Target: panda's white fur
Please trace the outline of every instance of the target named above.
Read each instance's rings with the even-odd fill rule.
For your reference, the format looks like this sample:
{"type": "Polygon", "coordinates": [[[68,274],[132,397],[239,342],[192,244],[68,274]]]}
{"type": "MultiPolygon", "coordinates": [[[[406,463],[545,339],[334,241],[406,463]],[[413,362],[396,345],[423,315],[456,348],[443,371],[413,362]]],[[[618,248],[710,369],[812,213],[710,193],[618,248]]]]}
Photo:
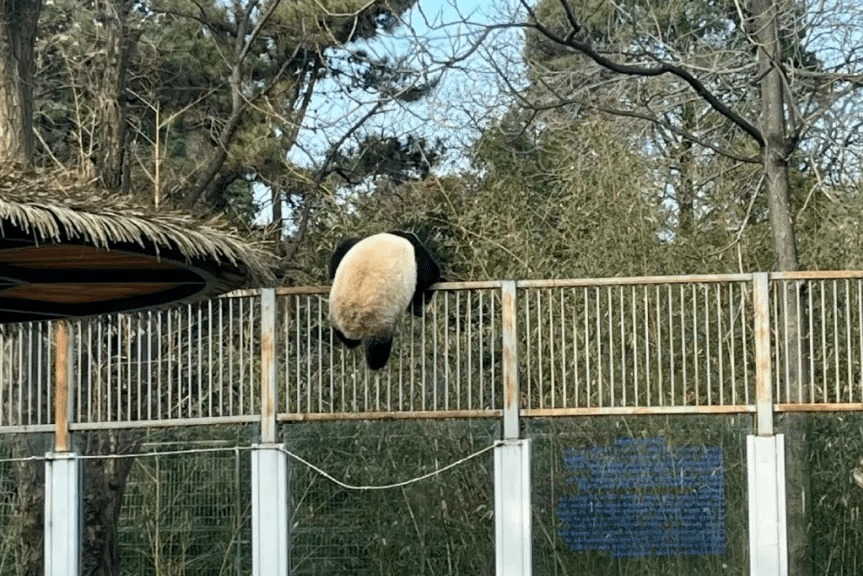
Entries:
{"type": "Polygon", "coordinates": [[[395,327],[410,303],[415,291],[417,282],[417,268],[414,246],[405,238],[389,233],[379,233],[361,240],[348,250],[336,269],[329,297],[331,322],[349,339],[360,340],[372,337],[391,337],[395,327]]]}

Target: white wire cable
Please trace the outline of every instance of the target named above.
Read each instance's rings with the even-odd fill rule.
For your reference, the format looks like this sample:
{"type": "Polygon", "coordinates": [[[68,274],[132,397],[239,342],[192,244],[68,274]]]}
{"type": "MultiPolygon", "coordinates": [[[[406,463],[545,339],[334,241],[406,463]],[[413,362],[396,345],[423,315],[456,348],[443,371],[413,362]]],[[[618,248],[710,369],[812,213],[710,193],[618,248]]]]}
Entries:
{"type": "Polygon", "coordinates": [[[410,485],[440,474],[458,466],[483,454],[493,449],[501,443],[499,441],[471,454],[448,465],[418,477],[390,484],[380,485],[365,485],[361,486],[348,484],[337,479],[320,468],[310,463],[301,457],[284,448],[278,448],[290,457],[300,462],[319,474],[341,487],[348,490],[363,491],[392,489],[410,485]]]}
{"type": "MultiPolygon", "coordinates": [[[[492,444],[443,467],[417,477],[390,484],[380,485],[351,485],[336,478],[324,470],[280,445],[277,449],[291,458],[299,462],[320,475],[346,490],[360,491],[383,490],[399,488],[423,481],[457,467],[490,451],[503,442],[497,441],[492,444]]],[[[78,455],[77,457],[84,460],[137,458],[224,452],[233,452],[248,451],[252,450],[252,446],[237,446],[233,447],[200,448],[180,450],[156,451],[122,454],[90,455],[78,455]]],[[[42,461],[46,460],[46,456],[30,456],[24,457],[0,459],[0,464],[42,461]]]]}

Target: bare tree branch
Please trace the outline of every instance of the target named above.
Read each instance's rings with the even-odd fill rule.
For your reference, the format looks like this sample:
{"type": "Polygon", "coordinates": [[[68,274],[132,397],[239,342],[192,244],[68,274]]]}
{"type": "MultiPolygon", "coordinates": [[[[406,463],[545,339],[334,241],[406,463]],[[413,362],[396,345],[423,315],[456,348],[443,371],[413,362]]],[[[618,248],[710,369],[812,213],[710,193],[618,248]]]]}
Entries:
{"type": "Polygon", "coordinates": [[[558,44],[569,47],[588,57],[597,64],[613,72],[632,76],[653,77],[668,74],[674,75],[684,81],[716,111],[748,134],[762,147],[765,143],[764,138],[759,129],[725,104],[691,73],[682,67],[665,62],[653,67],[619,63],[599,53],[589,43],[578,40],[575,36],[582,27],[576,18],[568,2],[561,1],[571,27],[570,31],[565,37],[561,37],[539,22],[534,11],[525,0],[520,0],[532,21],[527,23],[496,25],[506,27],[517,27],[534,29],[550,40],[558,44]]]}

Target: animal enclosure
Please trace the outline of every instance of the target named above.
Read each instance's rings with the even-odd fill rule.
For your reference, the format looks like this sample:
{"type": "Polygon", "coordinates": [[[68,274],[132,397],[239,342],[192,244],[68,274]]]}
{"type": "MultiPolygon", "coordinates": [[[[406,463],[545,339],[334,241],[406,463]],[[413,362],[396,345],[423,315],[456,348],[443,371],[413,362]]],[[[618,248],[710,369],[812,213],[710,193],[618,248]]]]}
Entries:
{"type": "MultiPolygon", "coordinates": [[[[863,535],[858,518],[862,493],[849,480],[863,451],[863,375],[863,272],[800,273],[443,283],[423,319],[405,315],[386,369],[368,372],[360,353],[342,348],[329,330],[326,286],[242,292],[180,308],[69,321],[67,331],[48,323],[7,325],[0,336],[0,437],[7,457],[0,487],[0,574],[12,573],[19,516],[15,470],[25,444],[36,461],[52,450],[51,433],[69,431],[72,451],[85,459],[137,454],[130,472],[119,531],[124,573],[249,574],[256,532],[252,503],[257,490],[248,456],[270,431],[290,464],[291,574],[491,573],[501,567],[503,539],[514,537],[536,575],[599,572],[743,574],[770,553],[748,515],[763,505],[746,476],[752,465],[750,439],[780,439],[786,413],[811,412],[812,442],[808,448],[786,447],[786,455],[811,459],[814,574],[853,574],[863,566],[863,535]],[[529,486],[517,502],[527,506],[530,531],[513,535],[503,524],[499,450],[525,441],[529,486]],[[68,402],[56,404],[57,392],[68,394],[68,402]]],[[[775,471],[773,496],[784,494],[785,469],[775,471]]]]}

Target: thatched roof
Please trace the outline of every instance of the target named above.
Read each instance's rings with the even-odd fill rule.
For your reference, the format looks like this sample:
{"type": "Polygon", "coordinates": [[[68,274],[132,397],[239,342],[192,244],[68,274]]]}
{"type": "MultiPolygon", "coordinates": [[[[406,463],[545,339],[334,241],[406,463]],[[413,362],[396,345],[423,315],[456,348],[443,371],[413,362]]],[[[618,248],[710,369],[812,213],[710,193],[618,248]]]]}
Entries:
{"type": "Polygon", "coordinates": [[[238,288],[272,283],[272,255],[259,244],[243,239],[236,230],[218,218],[204,220],[174,209],[155,209],[131,197],[103,192],[96,182],[73,178],[66,173],[42,170],[14,170],[0,166],[0,242],[28,241],[34,244],[68,244],[145,254],[182,261],[208,269],[216,278],[207,295],[238,288]]]}

